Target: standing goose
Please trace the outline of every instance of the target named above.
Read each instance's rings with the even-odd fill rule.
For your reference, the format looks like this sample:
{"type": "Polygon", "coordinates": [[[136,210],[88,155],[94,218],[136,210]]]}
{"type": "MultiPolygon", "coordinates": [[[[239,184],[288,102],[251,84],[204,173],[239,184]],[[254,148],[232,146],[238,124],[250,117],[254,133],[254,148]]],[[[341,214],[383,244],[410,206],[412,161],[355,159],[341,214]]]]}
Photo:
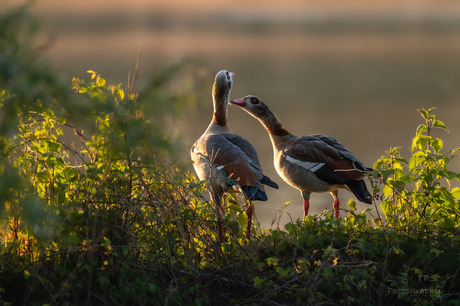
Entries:
{"type": "Polygon", "coordinates": [[[265,104],[257,97],[250,95],[230,102],[242,108],[261,122],[269,134],[274,149],[274,164],[278,174],[290,185],[300,191],[304,201],[304,216],[308,215],[310,196],[312,192],[330,192],[334,199],[333,205],[335,218],[339,218],[339,207],[338,190],[344,188],[350,190],[358,200],[368,204],[372,204],[372,197],[367,189],[363,178],[365,173],[373,169],[366,167],[346,148],[335,139],[331,137],[320,135],[298,137],[288,132],[265,104]]]}
{"type": "Polygon", "coordinates": [[[212,120],[203,134],[191,148],[191,157],[194,168],[200,180],[209,180],[211,197],[216,204],[218,221],[218,233],[220,242],[225,240],[222,231],[222,199],[225,192],[231,190],[242,192],[244,196],[249,202],[247,213],[248,217],[247,230],[247,236],[249,240],[251,227],[253,211],[252,200],[266,201],[267,197],[263,184],[275,188],[279,186],[263,174],[256,150],[248,141],[241,137],[232,133],[227,121],[227,110],[233,82],[233,73],[221,69],[216,76],[212,92],[214,111],[212,120]]]}

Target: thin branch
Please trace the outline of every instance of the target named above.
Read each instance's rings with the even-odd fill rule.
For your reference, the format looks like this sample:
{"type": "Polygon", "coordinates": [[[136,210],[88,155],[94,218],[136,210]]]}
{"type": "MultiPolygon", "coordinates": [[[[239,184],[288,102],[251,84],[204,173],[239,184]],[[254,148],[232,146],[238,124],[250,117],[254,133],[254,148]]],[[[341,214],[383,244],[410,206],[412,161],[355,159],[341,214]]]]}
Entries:
{"type": "Polygon", "coordinates": [[[132,67],[129,71],[128,76],[128,96],[130,96],[134,91],[135,85],[137,78],[140,65],[140,60],[142,55],[142,51],[143,47],[141,43],[139,47],[137,60],[136,63],[134,72],[131,77],[131,73],[132,67]]]}

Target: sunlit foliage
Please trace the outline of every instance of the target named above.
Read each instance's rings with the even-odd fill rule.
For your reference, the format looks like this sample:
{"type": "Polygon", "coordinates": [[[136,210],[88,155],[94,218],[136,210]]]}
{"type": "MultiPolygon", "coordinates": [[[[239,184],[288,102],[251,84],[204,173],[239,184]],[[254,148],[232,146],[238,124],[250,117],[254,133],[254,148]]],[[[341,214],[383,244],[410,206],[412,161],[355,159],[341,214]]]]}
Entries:
{"type": "Polygon", "coordinates": [[[441,139],[432,136],[432,130],[436,128],[448,131],[447,126],[433,114],[434,109],[420,109],[419,112],[425,122],[419,125],[412,141],[411,150],[412,154],[409,159],[403,158],[400,153],[400,148],[392,148],[387,155],[376,162],[375,166],[383,176],[384,185],[383,190],[384,199],[381,206],[387,220],[387,225],[397,229],[406,228],[408,232],[417,230],[430,232],[436,229],[455,233],[460,223],[460,188],[452,184],[460,179],[460,174],[448,169],[450,160],[455,157],[456,149],[446,154],[441,152],[444,145],[441,139]]]}

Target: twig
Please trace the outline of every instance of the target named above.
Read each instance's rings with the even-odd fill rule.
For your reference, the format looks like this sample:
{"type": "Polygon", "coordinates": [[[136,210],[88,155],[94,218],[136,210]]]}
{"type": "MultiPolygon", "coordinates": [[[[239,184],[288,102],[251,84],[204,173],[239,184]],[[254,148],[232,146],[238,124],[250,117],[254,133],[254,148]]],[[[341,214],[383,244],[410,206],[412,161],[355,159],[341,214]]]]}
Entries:
{"type": "Polygon", "coordinates": [[[132,69],[129,70],[128,77],[128,96],[129,96],[133,93],[137,77],[139,69],[140,64],[140,60],[142,53],[143,46],[140,43],[138,54],[137,61],[136,61],[134,73],[131,79],[131,71],[132,69]],[[132,78],[132,82],[131,80],[132,78]]]}

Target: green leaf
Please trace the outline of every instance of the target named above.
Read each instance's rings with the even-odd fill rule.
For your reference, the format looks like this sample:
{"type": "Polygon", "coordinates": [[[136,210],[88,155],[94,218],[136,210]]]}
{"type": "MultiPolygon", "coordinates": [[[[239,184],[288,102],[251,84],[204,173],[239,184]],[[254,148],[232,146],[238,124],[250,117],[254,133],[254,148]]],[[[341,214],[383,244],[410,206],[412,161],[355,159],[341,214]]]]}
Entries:
{"type": "Polygon", "coordinates": [[[66,180],[68,180],[70,182],[74,182],[78,178],[78,174],[77,170],[70,168],[65,168],[63,172],[63,174],[66,180]]]}
{"type": "MultiPolygon", "coordinates": [[[[384,195],[385,197],[389,197],[393,194],[394,190],[390,185],[390,180],[388,180],[385,185],[383,189],[384,195]]],[[[384,204],[383,202],[382,204],[384,204]]]]}
{"type": "Polygon", "coordinates": [[[270,258],[267,258],[267,264],[270,266],[277,266],[279,261],[279,258],[272,257],[268,257],[270,258]]]}
{"type": "Polygon", "coordinates": [[[125,94],[123,89],[119,89],[118,92],[118,94],[121,100],[124,100],[125,94]]]}
{"type": "Polygon", "coordinates": [[[287,230],[289,234],[293,236],[297,235],[297,226],[296,228],[295,224],[291,223],[287,223],[285,226],[286,231],[287,230]]]}
{"type": "Polygon", "coordinates": [[[254,278],[253,277],[254,284],[257,286],[259,286],[264,283],[265,280],[257,276],[254,278]]]}
{"type": "Polygon", "coordinates": [[[96,82],[96,84],[100,87],[104,87],[106,84],[105,78],[104,80],[102,77],[97,77],[96,82]]]}
{"type": "Polygon", "coordinates": [[[455,216],[450,217],[452,218],[447,218],[443,220],[442,221],[441,223],[443,227],[447,229],[451,229],[455,228],[455,224],[454,219],[455,221],[455,216]]]}
{"type": "Polygon", "coordinates": [[[49,151],[54,152],[59,152],[61,147],[62,146],[58,143],[53,142],[49,141],[48,144],[49,151]]]}
{"type": "Polygon", "coordinates": [[[423,135],[419,135],[415,137],[414,136],[411,148],[412,151],[415,151],[416,149],[420,150],[424,150],[429,142],[432,141],[432,137],[430,136],[423,135]]]}
{"type": "Polygon", "coordinates": [[[228,203],[228,208],[235,211],[240,212],[242,212],[241,207],[238,205],[231,203],[229,205],[228,203]]]}
{"type": "Polygon", "coordinates": [[[391,147],[389,151],[385,151],[388,155],[392,156],[396,156],[399,155],[399,149],[401,149],[401,147],[391,147]]]}
{"type": "Polygon", "coordinates": [[[457,200],[460,198],[460,188],[458,187],[454,187],[451,191],[452,196],[457,200]]]}
{"type": "Polygon", "coordinates": [[[417,109],[417,110],[421,115],[424,119],[428,119],[428,117],[430,113],[431,112],[424,109],[417,109]]]}
{"type": "Polygon", "coordinates": [[[91,79],[94,79],[96,77],[97,73],[92,70],[88,70],[87,73],[91,74],[91,79]]]}
{"type": "Polygon", "coordinates": [[[441,139],[435,138],[432,143],[432,146],[436,153],[440,153],[438,152],[443,148],[444,144],[443,146],[443,141],[441,139]]]}
{"type": "Polygon", "coordinates": [[[352,199],[351,199],[347,202],[347,206],[350,207],[350,212],[352,212],[356,211],[357,207],[356,206],[356,202],[352,199]]]}
{"type": "Polygon", "coordinates": [[[449,131],[446,125],[440,120],[435,120],[433,126],[436,127],[444,129],[444,130],[449,131]]]}
{"type": "Polygon", "coordinates": [[[419,145],[419,141],[420,135],[417,135],[417,136],[413,138],[411,147],[411,151],[414,151],[419,148],[418,145],[419,145]]]}
{"type": "Polygon", "coordinates": [[[408,166],[410,171],[417,171],[417,167],[426,161],[428,155],[423,151],[418,151],[414,152],[411,158],[408,166]]]}
{"type": "Polygon", "coordinates": [[[280,277],[284,278],[288,276],[289,276],[289,274],[290,270],[288,269],[283,268],[281,267],[277,267],[277,271],[280,276],[280,277]]]}
{"type": "Polygon", "coordinates": [[[424,124],[420,124],[417,129],[416,131],[416,135],[418,136],[422,134],[422,133],[427,131],[427,126],[424,124]]]}

